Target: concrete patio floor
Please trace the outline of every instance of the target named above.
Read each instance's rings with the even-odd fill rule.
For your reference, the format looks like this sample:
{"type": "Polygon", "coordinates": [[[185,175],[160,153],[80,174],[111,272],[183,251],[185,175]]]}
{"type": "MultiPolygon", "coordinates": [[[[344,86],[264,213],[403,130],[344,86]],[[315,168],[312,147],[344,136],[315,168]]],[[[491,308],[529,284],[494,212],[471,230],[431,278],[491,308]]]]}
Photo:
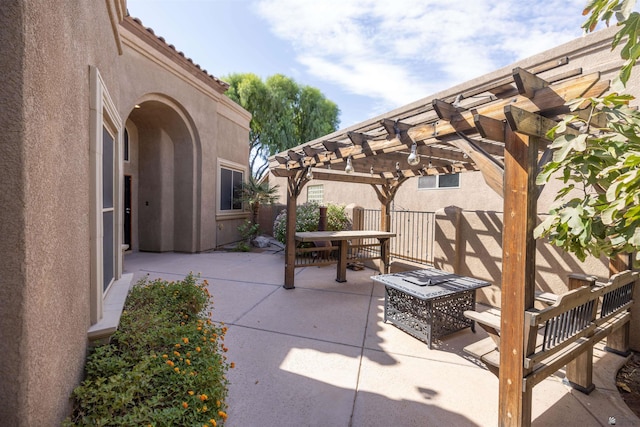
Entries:
{"type": "MultiPolygon", "coordinates": [[[[496,377],[462,352],[464,346],[485,336],[481,330],[474,334],[467,329],[435,341],[432,351],[425,344],[383,321],[383,287],[371,280],[374,270],[347,271],[347,283],[335,283],[335,266],[296,268],[296,290],[283,289],[284,255],[278,248],[257,253],[216,252],[196,254],[162,253],[132,253],[125,255],[124,268],[137,280],[145,276],[177,280],[191,271],[208,280],[214,300],[213,321],[224,322],[229,327],[225,342],[229,348],[228,357],[237,366],[229,372],[229,427],[278,426],[283,427],[322,426],[497,426],[498,382],[496,377]]],[[[617,426],[640,426],[640,421],[623,402],[615,386],[615,374],[626,359],[603,351],[601,343],[595,351],[594,374],[596,390],[587,396],[562,384],[562,370],[534,387],[533,426],[607,426],[612,416],[617,426]]]]}

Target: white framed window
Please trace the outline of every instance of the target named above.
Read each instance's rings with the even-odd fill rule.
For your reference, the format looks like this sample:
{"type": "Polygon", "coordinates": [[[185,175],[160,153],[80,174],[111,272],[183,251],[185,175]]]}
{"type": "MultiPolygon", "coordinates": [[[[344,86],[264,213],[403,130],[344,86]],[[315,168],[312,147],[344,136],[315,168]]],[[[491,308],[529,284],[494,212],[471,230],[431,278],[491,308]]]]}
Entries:
{"type": "Polygon", "coordinates": [[[425,189],[432,189],[455,188],[460,188],[460,178],[459,173],[454,173],[456,174],[432,175],[419,177],[418,182],[418,189],[422,190],[425,189]]]}
{"type": "Polygon", "coordinates": [[[122,262],[120,254],[122,221],[121,215],[122,197],[121,191],[123,126],[116,108],[96,67],[90,67],[90,83],[91,137],[90,141],[91,179],[91,301],[91,325],[95,324],[102,319],[104,297],[115,280],[119,279],[122,273],[122,262]]]}
{"type": "Polygon", "coordinates": [[[243,211],[243,205],[241,199],[242,188],[246,171],[246,167],[239,164],[223,160],[219,160],[218,165],[218,213],[224,214],[227,213],[238,213],[243,211]]]}
{"type": "Polygon", "coordinates": [[[324,192],[322,184],[318,185],[307,185],[307,202],[316,202],[321,205],[323,204],[323,198],[324,192]]]}

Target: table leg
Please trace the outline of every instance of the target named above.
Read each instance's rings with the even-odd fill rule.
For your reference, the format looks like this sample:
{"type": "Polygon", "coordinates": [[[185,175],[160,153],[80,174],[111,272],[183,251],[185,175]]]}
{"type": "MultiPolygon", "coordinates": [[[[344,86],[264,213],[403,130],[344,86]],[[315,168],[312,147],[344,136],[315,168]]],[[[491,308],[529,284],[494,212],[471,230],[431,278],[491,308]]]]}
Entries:
{"type": "Polygon", "coordinates": [[[340,240],[339,249],[336,282],[346,282],[346,272],[347,260],[348,244],[347,240],[340,240]]]}
{"type": "Polygon", "coordinates": [[[389,274],[389,238],[379,238],[380,248],[380,267],[379,269],[381,274],[389,274]]]}

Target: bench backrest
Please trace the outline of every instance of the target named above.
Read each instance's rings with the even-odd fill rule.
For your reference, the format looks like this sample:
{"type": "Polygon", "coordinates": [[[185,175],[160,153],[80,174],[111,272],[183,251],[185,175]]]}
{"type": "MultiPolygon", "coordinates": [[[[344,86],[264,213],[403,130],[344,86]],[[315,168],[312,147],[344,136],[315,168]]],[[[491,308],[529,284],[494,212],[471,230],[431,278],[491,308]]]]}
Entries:
{"type": "Polygon", "coordinates": [[[530,369],[540,361],[560,351],[583,337],[588,336],[591,331],[595,329],[594,321],[596,317],[597,299],[589,286],[583,286],[577,289],[568,292],[560,296],[554,304],[538,312],[529,311],[525,312],[528,329],[526,348],[525,368],[530,369]],[[538,338],[542,327],[542,343],[538,338]]]}
{"type": "Polygon", "coordinates": [[[525,312],[526,324],[529,329],[527,336],[525,365],[525,369],[532,369],[538,362],[591,335],[596,328],[618,315],[627,311],[633,302],[634,284],[638,282],[639,276],[637,272],[625,271],[612,276],[607,283],[597,283],[594,287],[584,286],[561,295],[554,304],[538,312],[530,311],[525,312]],[[542,330],[542,340],[537,334],[542,330]]]}
{"type": "Polygon", "coordinates": [[[638,281],[639,276],[638,272],[624,271],[612,276],[606,284],[602,285],[598,283],[595,291],[601,298],[601,305],[598,317],[598,323],[605,321],[619,313],[628,309],[633,302],[635,288],[634,284],[638,281]]]}

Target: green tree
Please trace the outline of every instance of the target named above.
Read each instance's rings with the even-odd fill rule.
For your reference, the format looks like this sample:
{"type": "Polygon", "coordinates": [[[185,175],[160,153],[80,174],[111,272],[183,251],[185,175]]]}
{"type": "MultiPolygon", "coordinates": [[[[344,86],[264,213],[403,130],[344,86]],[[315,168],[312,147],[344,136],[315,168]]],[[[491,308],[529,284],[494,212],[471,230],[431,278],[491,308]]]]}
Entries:
{"type": "Polygon", "coordinates": [[[640,112],[628,106],[633,97],[623,93],[633,68],[640,55],[640,14],[633,12],[636,0],[590,0],[583,13],[589,17],[582,27],[588,32],[594,31],[599,21],[608,23],[614,16],[621,28],[613,38],[612,49],[621,46],[621,56],[625,61],[618,76],[613,81],[612,92],[600,98],[579,99],[572,102],[571,108],[575,113],[564,118],[548,135],[554,141],[551,146],[555,149],[552,161],[545,165],[538,177],[538,183],[543,184],[553,177],[557,177],[566,185],[557,195],[548,217],[536,228],[535,237],[548,237],[551,243],[573,253],[582,261],[590,254],[596,256],[636,252],[636,259],[640,259],[640,163],[640,112]],[[569,125],[580,132],[576,135],[564,133],[569,125]]]}
{"type": "Polygon", "coordinates": [[[336,104],[325,97],[318,89],[296,83],[293,79],[280,74],[274,75],[263,81],[253,73],[235,73],[223,78],[230,86],[225,94],[252,114],[250,126],[250,166],[254,176],[260,178],[268,169],[267,159],[269,156],[335,131],[339,123],[339,110],[336,104]]]}

